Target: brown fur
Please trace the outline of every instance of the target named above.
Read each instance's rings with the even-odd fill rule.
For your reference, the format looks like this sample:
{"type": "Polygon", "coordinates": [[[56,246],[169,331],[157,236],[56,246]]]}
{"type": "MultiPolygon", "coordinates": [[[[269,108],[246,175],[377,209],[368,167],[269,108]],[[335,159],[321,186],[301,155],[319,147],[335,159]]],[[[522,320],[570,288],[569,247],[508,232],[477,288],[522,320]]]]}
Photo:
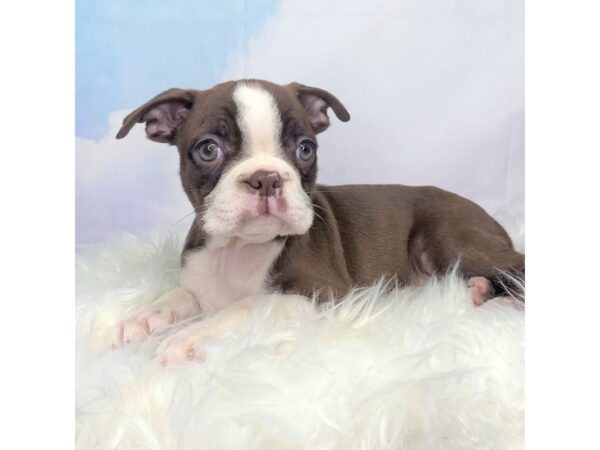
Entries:
{"type": "MultiPolygon", "coordinates": [[[[284,248],[273,268],[272,285],[279,290],[310,295],[316,291],[343,294],[354,286],[367,286],[383,276],[394,276],[401,284],[418,285],[431,276],[445,272],[458,262],[458,271],[465,277],[482,276],[497,282],[500,271],[524,275],[524,256],[514,250],[510,239],[504,229],[478,205],[457,195],[432,187],[412,187],[397,185],[368,185],[328,186],[316,185],[317,158],[307,163],[293,158],[297,135],[307,136],[316,142],[316,135],[330,126],[326,108],[331,108],[340,120],[348,122],[350,115],[338,99],[327,91],[294,83],[284,86],[258,80],[247,80],[259,84],[273,95],[280,111],[283,127],[280,146],[300,175],[303,187],[314,204],[315,220],[310,230],[302,236],[277,237],[286,240],[284,248]]],[[[125,137],[135,123],[145,123],[149,139],[176,145],[180,153],[182,185],[198,216],[202,217],[205,196],[213,189],[225,167],[236,162],[242,143],[242,137],[235,121],[236,112],[232,97],[235,82],[227,82],[205,91],[172,89],[157,96],[127,116],[117,138],[125,137]],[[219,166],[197,166],[189,156],[190,152],[206,134],[218,136],[226,156],[219,166]]],[[[186,240],[184,252],[202,247],[207,240],[199,224],[195,221],[186,240]]],[[[496,282],[495,288],[502,290],[502,285],[496,282]]]]}
{"type": "Polygon", "coordinates": [[[510,239],[505,230],[478,205],[455,194],[433,187],[413,187],[397,185],[347,185],[343,186],[318,186],[312,196],[318,216],[312,228],[306,235],[289,238],[274,270],[275,284],[286,292],[296,292],[309,295],[315,290],[326,292],[331,289],[337,295],[342,295],[353,287],[370,285],[382,276],[393,276],[402,284],[413,285],[430,276],[443,273],[449,269],[458,261],[458,271],[466,277],[483,276],[490,279],[497,278],[499,270],[519,273],[524,270],[524,256],[514,250],[510,239]]]}

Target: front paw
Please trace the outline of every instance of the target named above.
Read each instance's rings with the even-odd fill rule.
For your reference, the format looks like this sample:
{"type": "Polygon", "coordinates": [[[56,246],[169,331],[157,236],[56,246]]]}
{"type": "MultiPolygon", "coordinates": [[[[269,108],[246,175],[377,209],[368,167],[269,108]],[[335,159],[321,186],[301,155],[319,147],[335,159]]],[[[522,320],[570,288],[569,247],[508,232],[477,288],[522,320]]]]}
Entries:
{"type": "Polygon", "coordinates": [[[178,314],[169,308],[165,307],[159,307],[146,310],[120,322],[113,328],[112,337],[112,348],[115,349],[129,343],[141,342],[151,335],[161,333],[178,320],[178,314]]]}
{"type": "Polygon", "coordinates": [[[201,345],[204,341],[206,337],[201,333],[196,333],[192,332],[187,329],[184,329],[166,338],[161,344],[157,350],[155,360],[163,366],[178,364],[188,361],[204,361],[207,355],[201,345]]]}

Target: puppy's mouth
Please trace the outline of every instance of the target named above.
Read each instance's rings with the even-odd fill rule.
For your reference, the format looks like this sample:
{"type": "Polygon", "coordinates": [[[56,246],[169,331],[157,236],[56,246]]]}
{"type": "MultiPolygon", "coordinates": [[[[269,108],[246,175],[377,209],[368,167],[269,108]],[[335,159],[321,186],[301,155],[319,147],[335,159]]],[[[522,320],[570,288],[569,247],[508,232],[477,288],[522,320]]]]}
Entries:
{"type": "Polygon", "coordinates": [[[259,173],[262,179],[245,181],[234,174],[220,182],[224,183],[234,181],[236,185],[223,184],[214,189],[208,198],[206,210],[202,217],[203,229],[210,235],[235,236],[257,240],[271,239],[279,235],[296,235],[306,233],[312,224],[313,214],[309,198],[299,184],[294,184],[292,180],[287,180],[285,186],[277,180],[269,185],[269,179],[263,180],[264,175],[259,173]]]}
{"type": "Polygon", "coordinates": [[[243,219],[244,222],[250,221],[256,219],[265,219],[272,218],[281,220],[285,222],[287,221],[287,215],[288,205],[286,199],[282,196],[261,196],[257,195],[250,198],[246,205],[245,212],[243,219]]]}

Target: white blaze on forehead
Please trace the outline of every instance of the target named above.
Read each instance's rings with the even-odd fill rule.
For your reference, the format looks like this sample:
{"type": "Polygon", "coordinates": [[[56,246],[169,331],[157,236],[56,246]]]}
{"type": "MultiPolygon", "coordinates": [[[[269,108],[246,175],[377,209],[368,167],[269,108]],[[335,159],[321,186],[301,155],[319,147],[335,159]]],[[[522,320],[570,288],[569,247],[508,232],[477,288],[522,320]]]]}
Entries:
{"type": "Polygon", "coordinates": [[[274,98],[269,92],[256,85],[241,83],[235,89],[233,95],[238,111],[237,123],[242,133],[244,144],[244,150],[252,155],[265,154],[275,155],[280,147],[279,140],[281,129],[280,115],[274,98]]]}

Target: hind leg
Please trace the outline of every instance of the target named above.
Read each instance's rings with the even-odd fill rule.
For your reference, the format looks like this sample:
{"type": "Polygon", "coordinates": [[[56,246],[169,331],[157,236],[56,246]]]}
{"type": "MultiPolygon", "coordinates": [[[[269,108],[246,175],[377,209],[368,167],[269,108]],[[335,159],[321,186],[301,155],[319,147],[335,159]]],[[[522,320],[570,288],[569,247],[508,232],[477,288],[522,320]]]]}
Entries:
{"type": "MultiPolygon", "coordinates": [[[[426,238],[422,235],[416,235],[411,244],[411,268],[407,280],[407,284],[418,287],[423,285],[434,275],[440,271],[436,264],[435,260],[428,252],[426,238]]],[[[495,294],[495,290],[491,281],[485,277],[481,276],[472,276],[467,281],[467,285],[474,305],[480,306],[495,294]]]]}
{"type": "Polygon", "coordinates": [[[509,274],[522,281],[524,273],[524,256],[513,249],[511,241],[506,234],[473,227],[466,232],[462,229],[442,229],[435,227],[421,229],[413,235],[410,247],[411,268],[408,279],[409,284],[417,285],[412,281],[420,278],[443,275],[455,266],[459,274],[463,276],[471,294],[473,305],[480,306],[493,296],[509,295],[519,292],[521,287],[517,284],[513,285],[511,277],[504,277],[503,274],[509,274]]]}

